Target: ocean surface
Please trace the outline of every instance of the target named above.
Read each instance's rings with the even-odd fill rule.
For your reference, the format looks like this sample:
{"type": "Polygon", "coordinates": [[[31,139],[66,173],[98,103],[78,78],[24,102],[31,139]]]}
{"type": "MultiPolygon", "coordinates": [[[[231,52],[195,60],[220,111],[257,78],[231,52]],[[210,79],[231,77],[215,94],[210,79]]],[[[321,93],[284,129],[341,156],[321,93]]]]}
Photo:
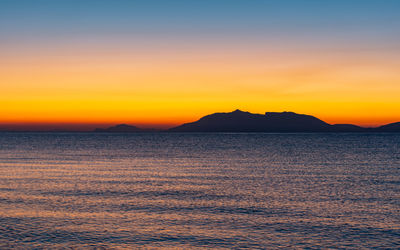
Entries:
{"type": "Polygon", "coordinates": [[[398,248],[400,244],[400,134],[236,134],[213,133],[209,134],[150,133],[146,134],[46,133],[0,133],[0,249],[15,248],[60,248],[65,247],[144,248],[279,248],[398,248]]]}

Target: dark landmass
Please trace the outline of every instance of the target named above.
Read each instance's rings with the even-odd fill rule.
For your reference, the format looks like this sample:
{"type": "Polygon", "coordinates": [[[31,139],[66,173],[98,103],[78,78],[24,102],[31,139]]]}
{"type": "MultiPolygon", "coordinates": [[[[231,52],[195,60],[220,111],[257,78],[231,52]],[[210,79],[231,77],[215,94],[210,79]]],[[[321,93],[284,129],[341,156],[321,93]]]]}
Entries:
{"type": "Polygon", "coordinates": [[[135,126],[124,124],[120,124],[118,125],[107,128],[97,128],[93,131],[96,132],[115,132],[119,133],[124,132],[122,133],[133,132],[154,132],[158,130],[152,129],[147,129],[139,128],[135,126]]]}
{"type": "Polygon", "coordinates": [[[206,116],[195,122],[183,124],[183,125],[170,129],[171,132],[320,132],[329,130],[330,125],[314,117],[306,115],[301,115],[290,112],[277,113],[273,112],[268,112],[264,115],[245,112],[238,110],[236,110],[230,113],[217,113],[206,116]]]}
{"type": "Polygon", "coordinates": [[[396,123],[390,124],[376,128],[366,128],[350,124],[329,124],[315,117],[308,115],[299,114],[291,112],[266,112],[265,115],[246,112],[236,110],[229,113],[216,113],[202,117],[201,119],[195,122],[185,124],[169,129],[168,132],[280,132],[278,133],[287,132],[400,132],[400,123],[396,123]]]}
{"type": "Polygon", "coordinates": [[[381,132],[400,132],[400,122],[395,122],[397,123],[393,123],[381,126],[377,128],[375,128],[376,131],[381,132]]]}
{"type": "Polygon", "coordinates": [[[332,126],[331,129],[332,132],[368,132],[372,129],[370,128],[366,128],[351,124],[333,124],[335,125],[330,125],[332,126]]]}

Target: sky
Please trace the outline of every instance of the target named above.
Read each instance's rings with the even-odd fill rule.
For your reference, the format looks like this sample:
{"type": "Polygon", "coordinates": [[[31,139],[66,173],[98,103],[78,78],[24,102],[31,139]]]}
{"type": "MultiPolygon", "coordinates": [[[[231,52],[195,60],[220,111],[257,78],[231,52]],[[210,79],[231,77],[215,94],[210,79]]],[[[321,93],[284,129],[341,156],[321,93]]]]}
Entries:
{"type": "Polygon", "coordinates": [[[400,0],[201,0],[170,1],[78,0],[0,0],[0,127],[66,127],[87,130],[93,127],[124,123],[145,127],[164,128],[196,120],[205,115],[216,112],[228,112],[239,109],[255,113],[290,111],[313,115],[329,123],[350,123],[366,126],[373,126],[400,121],[400,0]]]}

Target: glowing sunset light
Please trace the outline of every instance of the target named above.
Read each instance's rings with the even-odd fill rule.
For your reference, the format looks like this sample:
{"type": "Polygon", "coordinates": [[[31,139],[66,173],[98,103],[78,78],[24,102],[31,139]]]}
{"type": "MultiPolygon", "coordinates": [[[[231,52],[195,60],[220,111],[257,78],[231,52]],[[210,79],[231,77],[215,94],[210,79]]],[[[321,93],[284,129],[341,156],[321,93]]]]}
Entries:
{"type": "Polygon", "coordinates": [[[111,9],[106,1],[53,1],[1,1],[0,9],[0,124],[54,124],[74,124],[86,129],[99,124],[129,123],[140,126],[164,128],[195,120],[206,114],[222,111],[231,111],[237,108],[256,113],[285,110],[314,115],[330,123],[351,123],[366,126],[375,126],[400,120],[400,46],[400,33],[396,32],[400,26],[399,1],[351,1],[275,1],[233,1],[177,1],[152,3],[123,1],[113,2],[111,9]]]}

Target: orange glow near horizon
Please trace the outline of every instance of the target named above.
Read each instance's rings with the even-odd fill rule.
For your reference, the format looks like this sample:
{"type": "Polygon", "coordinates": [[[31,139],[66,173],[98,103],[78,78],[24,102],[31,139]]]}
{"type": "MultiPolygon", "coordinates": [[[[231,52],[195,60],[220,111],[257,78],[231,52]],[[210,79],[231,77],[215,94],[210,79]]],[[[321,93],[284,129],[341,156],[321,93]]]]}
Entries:
{"type": "Polygon", "coordinates": [[[37,51],[27,49],[17,54],[6,54],[0,60],[0,81],[1,85],[0,102],[0,124],[38,125],[49,124],[76,124],[86,128],[90,125],[108,125],[124,123],[145,127],[165,128],[196,120],[205,115],[216,112],[228,112],[238,109],[255,113],[290,111],[315,116],[329,123],[349,123],[365,126],[374,126],[400,121],[400,77],[398,70],[400,63],[389,55],[375,54],[366,55],[356,51],[351,54],[326,51],[315,53],[298,50],[289,51],[277,48],[270,49],[263,47],[247,48],[204,45],[203,48],[187,48],[183,50],[172,46],[164,51],[150,47],[146,50],[90,48],[62,48],[56,53],[52,49],[46,53],[44,49],[37,51]]]}

